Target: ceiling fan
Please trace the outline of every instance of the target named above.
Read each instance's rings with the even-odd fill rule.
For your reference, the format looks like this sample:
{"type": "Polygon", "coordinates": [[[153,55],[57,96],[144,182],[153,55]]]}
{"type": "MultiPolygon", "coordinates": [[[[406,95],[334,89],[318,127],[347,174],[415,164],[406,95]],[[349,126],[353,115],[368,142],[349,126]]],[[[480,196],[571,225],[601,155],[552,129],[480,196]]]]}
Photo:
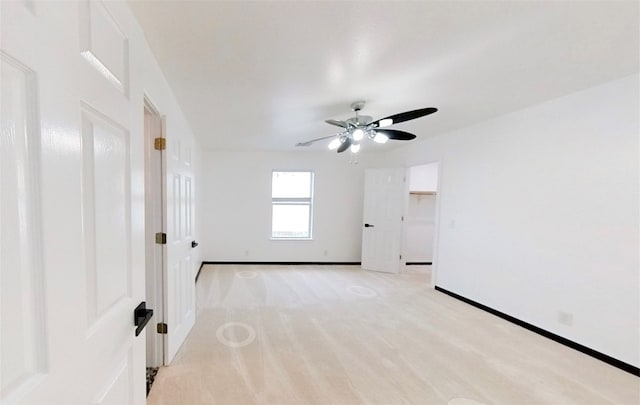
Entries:
{"type": "Polygon", "coordinates": [[[359,114],[365,104],[364,100],[351,103],[351,107],[356,116],[343,121],[330,119],[325,120],[326,123],[343,128],[340,133],[311,140],[297,143],[296,146],[303,147],[309,146],[313,143],[327,139],[334,138],[328,145],[329,149],[336,150],[339,154],[349,149],[353,153],[357,153],[360,149],[361,142],[365,137],[372,140],[377,143],[386,143],[389,139],[406,141],[415,139],[416,135],[404,131],[389,129],[381,129],[391,125],[411,120],[435,113],[438,109],[433,107],[418,109],[396,114],[374,121],[372,117],[359,114]]]}

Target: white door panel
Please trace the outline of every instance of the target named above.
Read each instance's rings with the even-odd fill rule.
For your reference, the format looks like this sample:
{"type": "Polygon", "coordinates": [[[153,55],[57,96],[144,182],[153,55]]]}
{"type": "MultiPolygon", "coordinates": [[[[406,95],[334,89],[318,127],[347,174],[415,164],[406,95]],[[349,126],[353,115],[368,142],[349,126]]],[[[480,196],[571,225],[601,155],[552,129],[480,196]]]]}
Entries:
{"type": "Polygon", "coordinates": [[[192,259],[193,223],[194,196],[193,183],[193,168],[191,163],[192,147],[189,140],[180,138],[180,134],[171,133],[165,129],[167,140],[167,197],[167,262],[165,278],[165,321],[168,331],[165,342],[165,365],[170,363],[195,323],[195,264],[192,259]]]}
{"type": "Polygon", "coordinates": [[[137,247],[143,245],[143,206],[133,203],[133,196],[143,189],[143,138],[133,120],[132,109],[141,110],[141,106],[132,106],[129,97],[129,52],[126,31],[101,2],[1,2],[1,79],[2,100],[0,218],[2,318],[0,402],[38,404],[140,404],[145,402],[144,334],[134,337],[133,310],[144,297],[144,250],[137,247]]]}
{"type": "Polygon", "coordinates": [[[129,168],[129,135],[126,130],[96,111],[91,111],[87,105],[82,108],[83,198],[83,229],[85,244],[84,248],[87,273],[87,288],[89,304],[88,318],[90,323],[98,321],[98,316],[115,307],[120,300],[130,297],[131,283],[130,237],[131,233],[130,215],[131,211],[129,168]]]}
{"type": "Polygon", "coordinates": [[[405,175],[406,169],[368,169],[365,174],[365,184],[362,239],[362,269],[394,273],[398,273],[400,269],[400,245],[402,233],[402,217],[404,209],[404,196],[406,188],[405,175]]]}
{"type": "Polygon", "coordinates": [[[1,142],[0,155],[0,210],[2,221],[0,229],[0,304],[2,324],[0,330],[0,340],[2,347],[0,354],[0,398],[18,390],[22,387],[38,380],[39,375],[46,369],[45,318],[43,290],[43,257],[41,235],[41,214],[38,191],[41,183],[39,172],[40,159],[36,149],[30,146],[39,139],[36,117],[28,112],[34,111],[36,93],[34,72],[2,53],[0,71],[1,142]]]}

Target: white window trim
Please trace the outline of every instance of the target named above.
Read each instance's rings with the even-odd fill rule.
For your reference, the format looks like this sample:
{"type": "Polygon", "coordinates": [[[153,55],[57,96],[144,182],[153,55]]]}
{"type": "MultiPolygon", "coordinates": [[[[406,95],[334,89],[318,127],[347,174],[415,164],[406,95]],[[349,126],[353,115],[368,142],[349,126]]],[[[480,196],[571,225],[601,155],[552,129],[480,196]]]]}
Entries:
{"type": "MultiPolygon", "coordinates": [[[[273,188],[273,173],[279,172],[302,173],[311,173],[310,190],[310,198],[275,198],[271,197],[271,212],[273,213],[273,204],[286,205],[309,205],[309,222],[308,226],[309,232],[309,237],[281,237],[273,236],[273,229],[271,229],[269,239],[276,241],[309,241],[313,240],[313,228],[314,206],[314,196],[315,174],[313,170],[293,170],[273,169],[271,176],[271,185],[273,188]]],[[[273,215],[270,222],[271,228],[273,228],[273,215]]]]}

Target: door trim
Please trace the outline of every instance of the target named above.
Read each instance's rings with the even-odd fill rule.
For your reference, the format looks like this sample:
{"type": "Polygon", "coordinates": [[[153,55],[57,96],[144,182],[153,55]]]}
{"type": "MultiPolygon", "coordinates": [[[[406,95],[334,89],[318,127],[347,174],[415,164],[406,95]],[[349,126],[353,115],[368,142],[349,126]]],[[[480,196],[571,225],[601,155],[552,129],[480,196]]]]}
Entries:
{"type": "MultiPolygon", "coordinates": [[[[409,191],[410,171],[412,167],[434,164],[438,164],[437,175],[437,190],[435,194],[434,230],[433,241],[433,246],[432,261],[421,263],[419,264],[427,264],[431,266],[431,277],[430,286],[435,289],[436,285],[438,270],[438,255],[439,247],[440,225],[440,214],[441,210],[440,205],[441,204],[443,171],[441,160],[431,160],[433,161],[415,162],[406,167],[406,177],[407,181],[404,206],[404,218],[407,218],[409,203],[409,191]]],[[[418,264],[413,262],[408,263],[404,260],[402,261],[403,271],[407,265],[418,264]]],[[[402,237],[404,238],[405,227],[406,227],[404,220],[403,225],[402,237]]],[[[406,252],[403,250],[407,247],[403,246],[401,247],[403,256],[404,258],[406,252]]]]}
{"type": "MultiPolygon", "coordinates": [[[[165,232],[165,216],[166,205],[164,199],[165,180],[164,171],[164,151],[154,149],[155,139],[163,137],[162,116],[145,93],[143,101],[145,148],[145,237],[146,264],[145,269],[146,286],[145,293],[148,306],[154,309],[153,323],[164,323],[164,267],[166,263],[166,247],[160,244],[156,244],[155,237],[156,232],[165,232]],[[153,123],[147,123],[147,116],[151,116],[153,123]]],[[[155,327],[149,327],[147,331],[146,346],[148,367],[158,367],[164,364],[164,340],[163,335],[157,333],[155,327]]]]}

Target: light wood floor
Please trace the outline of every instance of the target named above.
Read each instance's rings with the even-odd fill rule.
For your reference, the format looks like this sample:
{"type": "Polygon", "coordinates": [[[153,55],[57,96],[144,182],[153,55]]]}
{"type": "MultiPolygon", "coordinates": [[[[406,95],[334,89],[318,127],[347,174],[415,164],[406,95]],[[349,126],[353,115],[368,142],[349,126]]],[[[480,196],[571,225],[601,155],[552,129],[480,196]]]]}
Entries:
{"type": "Polygon", "coordinates": [[[417,267],[402,275],[367,272],[353,266],[204,266],[198,284],[198,313],[197,323],[170,367],[161,368],[148,398],[148,404],[223,404],[447,404],[451,405],[496,404],[639,404],[640,400],[640,379],[428,288],[428,273],[417,267]]]}

